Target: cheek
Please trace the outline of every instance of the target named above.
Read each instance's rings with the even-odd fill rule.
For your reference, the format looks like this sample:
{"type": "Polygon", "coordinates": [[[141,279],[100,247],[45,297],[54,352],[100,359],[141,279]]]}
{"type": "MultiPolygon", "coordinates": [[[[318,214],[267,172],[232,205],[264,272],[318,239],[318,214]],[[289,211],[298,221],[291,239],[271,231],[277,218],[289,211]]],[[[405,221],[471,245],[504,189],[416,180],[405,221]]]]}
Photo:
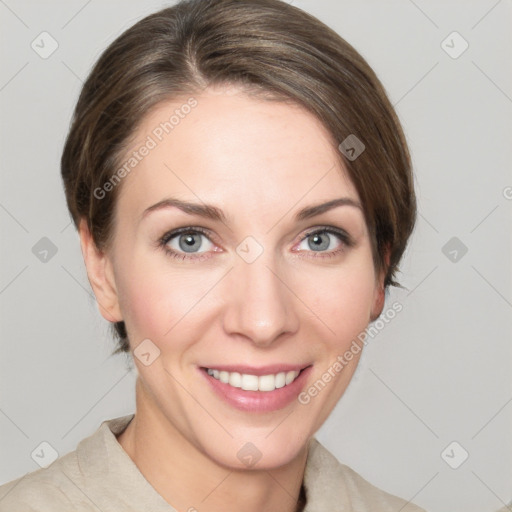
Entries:
{"type": "Polygon", "coordinates": [[[303,283],[301,295],[314,313],[329,327],[330,338],[339,342],[345,341],[366,328],[369,322],[374,299],[375,285],[373,267],[368,264],[367,257],[355,264],[344,267],[335,272],[330,272],[320,275],[316,273],[312,275],[310,279],[303,283]]]}
{"type": "Polygon", "coordinates": [[[161,347],[171,339],[175,347],[183,330],[189,331],[192,325],[199,325],[198,317],[209,315],[207,309],[208,300],[202,300],[219,277],[211,273],[186,272],[176,268],[171,269],[164,257],[154,257],[150,258],[146,255],[126,261],[120,267],[118,288],[121,311],[135,348],[138,341],[148,338],[161,347]]]}
{"type": "Polygon", "coordinates": [[[149,338],[157,344],[164,338],[178,321],[186,314],[186,310],[183,306],[186,302],[183,296],[176,288],[170,285],[177,283],[168,283],[162,278],[155,280],[142,278],[137,281],[133,281],[128,284],[125,297],[126,301],[122,307],[123,312],[126,316],[128,330],[138,337],[149,338]]]}
{"type": "Polygon", "coordinates": [[[185,297],[187,289],[180,285],[179,278],[175,279],[173,273],[165,272],[147,257],[137,256],[132,252],[133,256],[130,260],[126,259],[119,261],[116,282],[120,306],[128,331],[132,338],[133,345],[136,346],[138,338],[143,339],[148,338],[157,342],[185,312],[184,310],[185,297]]]}

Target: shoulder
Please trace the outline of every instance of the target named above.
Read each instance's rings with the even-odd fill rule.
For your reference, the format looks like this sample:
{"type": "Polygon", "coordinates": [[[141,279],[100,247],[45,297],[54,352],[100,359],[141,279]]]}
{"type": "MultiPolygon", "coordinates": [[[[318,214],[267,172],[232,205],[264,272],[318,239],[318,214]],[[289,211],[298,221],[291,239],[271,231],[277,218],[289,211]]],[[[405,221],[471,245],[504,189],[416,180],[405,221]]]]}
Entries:
{"type": "Polygon", "coordinates": [[[60,457],[47,467],[36,470],[0,486],[0,512],[68,512],[72,510],[78,512],[97,512],[100,506],[104,506],[103,500],[108,503],[116,501],[115,489],[111,489],[108,484],[117,483],[116,478],[123,478],[122,470],[127,467],[132,470],[128,456],[123,457],[122,450],[115,440],[114,434],[121,431],[134,415],[127,416],[104,421],[94,433],[80,442],[75,450],[60,457]],[[104,491],[107,485],[109,492],[104,491]]]}
{"type": "Polygon", "coordinates": [[[355,471],[348,466],[339,462],[334,455],[325,448],[316,438],[312,438],[309,449],[308,460],[306,467],[305,480],[309,491],[308,502],[315,506],[306,507],[305,512],[315,512],[321,508],[336,507],[335,510],[350,510],[354,512],[368,512],[376,510],[380,512],[425,512],[425,510],[404,499],[389,493],[373,485],[355,471]]]}
{"type": "Polygon", "coordinates": [[[78,471],[76,450],[59,458],[46,468],[39,469],[0,486],[0,512],[37,512],[51,510],[55,512],[74,510],[77,505],[81,505],[80,511],[96,510],[84,501],[84,496],[73,481],[74,477],[78,471]]]}
{"type": "Polygon", "coordinates": [[[424,512],[426,511],[413,503],[395,495],[393,495],[373,485],[352,469],[346,465],[340,464],[342,473],[350,492],[353,497],[354,507],[356,504],[363,510],[374,510],[377,505],[380,512],[388,511],[398,512],[399,510],[403,512],[424,512]]]}

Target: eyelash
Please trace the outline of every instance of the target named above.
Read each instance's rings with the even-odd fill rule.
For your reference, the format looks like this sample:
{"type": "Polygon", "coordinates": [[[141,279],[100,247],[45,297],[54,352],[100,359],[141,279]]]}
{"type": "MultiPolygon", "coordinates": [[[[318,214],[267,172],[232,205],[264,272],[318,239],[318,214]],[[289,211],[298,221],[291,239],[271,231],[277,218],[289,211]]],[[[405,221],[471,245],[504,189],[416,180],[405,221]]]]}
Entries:
{"type": "MultiPolygon", "coordinates": [[[[201,253],[194,255],[194,253],[182,253],[169,248],[167,244],[174,238],[184,234],[201,234],[210,240],[208,231],[200,227],[183,227],[166,233],[157,241],[158,247],[162,248],[165,253],[170,256],[182,260],[202,260],[209,258],[208,253],[201,253]]],[[[352,247],[354,244],[350,236],[342,230],[332,227],[324,226],[308,232],[300,239],[299,244],[313,235],[328,233],[337,236],[344,246],[333,251],[325,252],[319,251],[317,256],[313,258],[331,258],[336,256],[348,248],[352,247]]],[[[305,251],[308,252],[317,252],[315,251],[305,251]]]]}

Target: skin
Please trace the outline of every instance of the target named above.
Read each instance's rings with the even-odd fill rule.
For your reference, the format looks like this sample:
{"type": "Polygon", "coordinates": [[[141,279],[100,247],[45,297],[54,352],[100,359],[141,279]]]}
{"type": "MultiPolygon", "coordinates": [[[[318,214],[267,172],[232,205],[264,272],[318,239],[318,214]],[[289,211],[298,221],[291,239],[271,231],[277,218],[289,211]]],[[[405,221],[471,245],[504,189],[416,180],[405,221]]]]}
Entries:
{"type": "MultiPolygon", "coordinates": [[[[84,221],[80,227],[81,246],[89,278],[105,320],[126,322],[132,350],[144,339],[150,339],[161,353],[148,367],[137,358],[136,417],[117,439],[153,487],[177,510],[195,509],[212,512],[235,508],[247,511],[295,511],[308,453],[308,442],[325,421],[347,387],[359,361],[359,352],[307,406],[295,401],[283,409],[265,413],[245,412],[232,408],[209,389],[196,367],[215,363],[263,365],[277,363],[309,363],[314,365],[305,389],[315,382],[381,312],[384,304],[383,273],[375,273],[369,236],[362,209],[352,206],[339,206],[308,220],[295,221],[295,213],[302,208],[343,197],[360,200],[340,160],[335,142],[317,118],[298,106],[252,98],[239,89],[224,87],[207,89],[195,97],[199,104],[123,179],[115,213],[114,245],[103,253],[95,248],[84,221]],[[206,219],[172,208],[155,211],[140,220],[145,209],[167,197],[215,205],[225,213],[226,222],[206,219]],[[191,254],[180,250],[179,236],[167,243],[183,255],[204,257],[181,260],[168,255],[156,243],[168,231],[185,226],[205,228],[210,235],[195,234],[195,239],[203,244],[191,254]],[[330,242],[327,249],[316,250],[309,232],[328,225],[345,231],[354,243],[350,247],[334,234],[322,235],[321,241],[330,242]],[[235,252],[238,245],[250,235],[263,247],[263,254],[249,264],[235,252]],[[263,454],[256,466],[248,469],[237,457],[238,450],[249,441],[263,454]]],[[[143,120],[130,151],[138,147],[154,129],[187,99],[160,104],[143,120]]]]}

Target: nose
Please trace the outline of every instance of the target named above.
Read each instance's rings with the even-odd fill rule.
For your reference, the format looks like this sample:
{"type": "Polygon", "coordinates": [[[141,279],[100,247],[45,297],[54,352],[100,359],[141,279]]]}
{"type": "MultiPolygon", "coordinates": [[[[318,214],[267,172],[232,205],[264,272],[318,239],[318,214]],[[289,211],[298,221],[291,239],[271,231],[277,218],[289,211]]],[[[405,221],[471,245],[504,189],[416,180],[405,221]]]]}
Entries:
{"type": "Polygon", "coordinates": [[[272,263],[271,258],[263,255],[251,264],[239,259],[229,274],[229,278],[225,284],[227,297],[223,323],[225,331],[231,336],[238,335],[250,340],[254,344],[261,347],[269,346],[285,333],[288,334],[296,331],[299,323],[295,305],[293,292],[288,286],[286,276],[272,263]]]}

